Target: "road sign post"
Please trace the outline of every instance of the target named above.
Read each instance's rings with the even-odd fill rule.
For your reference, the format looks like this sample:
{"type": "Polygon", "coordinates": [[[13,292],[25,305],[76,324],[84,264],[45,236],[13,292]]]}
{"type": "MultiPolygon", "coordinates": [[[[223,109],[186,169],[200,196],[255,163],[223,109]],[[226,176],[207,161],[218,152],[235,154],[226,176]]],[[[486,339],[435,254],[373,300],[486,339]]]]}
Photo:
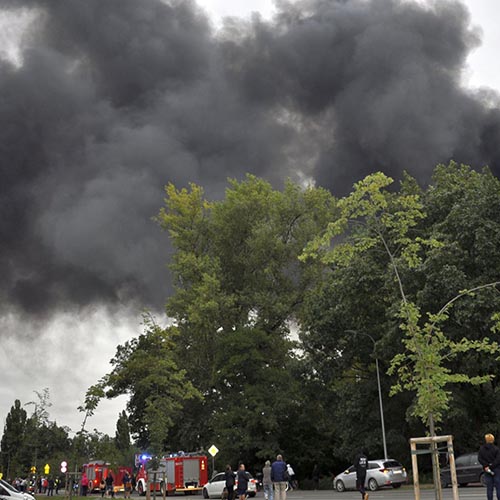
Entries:
{"type": "Polygon", "coordinates": [[[219,452],[218,448],[214,445],[212,445],[208,450],[208,451],[212,457],[212,476],[213,476],[215,472],[215,468],[214,463],[215,455],[219,452]]]}

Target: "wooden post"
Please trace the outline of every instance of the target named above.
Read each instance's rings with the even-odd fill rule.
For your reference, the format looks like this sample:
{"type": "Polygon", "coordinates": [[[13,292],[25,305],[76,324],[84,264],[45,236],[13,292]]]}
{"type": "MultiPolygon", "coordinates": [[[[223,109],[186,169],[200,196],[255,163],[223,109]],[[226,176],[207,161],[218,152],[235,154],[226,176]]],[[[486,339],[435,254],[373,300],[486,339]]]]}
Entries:
{"type": "Polygon", "coordinates": [[[450,468],[452,484],[453,496],[453,500],[459,500],[458,485],[457,481],[456,468],[453,446],[452,441],[452,437],[448,436],[447,444],[448,448],[448,452],[450,468]]]}
{"type": "Polygon", "coordinates": [[[415,441],[411,440],[410,447],[411,445],[411,452],[412,466],[413,476],[414,490],[415,500],[420,500],[420,491],[418,473],[418,469],[417,450],[415,441]]]}
{"type": "MultiPolygon", "coordinates": [[[[446,441],[450,458],[450,468],[453,490],[453,500],[459,500],[458,488],[453,450],[453,436],[449,435],[445,436],[432,436],[416,438],[411,438],[410,442],[412,458],[412,464],[414,479],[415,500],[420,500],[420,492],[418,476],[417,444],[421,444],[430,445],[430,452],[437,463],[437,451],[436,447],[437,443],[446,441]]],[[[435,494],[441,498],[441,485],[439,476],[437,477],[438,485],[437,483],[435,494]]],[[[439,467],[434,468],[434,482],[436,486],[436,473],[439,474],[439,467]]]]}

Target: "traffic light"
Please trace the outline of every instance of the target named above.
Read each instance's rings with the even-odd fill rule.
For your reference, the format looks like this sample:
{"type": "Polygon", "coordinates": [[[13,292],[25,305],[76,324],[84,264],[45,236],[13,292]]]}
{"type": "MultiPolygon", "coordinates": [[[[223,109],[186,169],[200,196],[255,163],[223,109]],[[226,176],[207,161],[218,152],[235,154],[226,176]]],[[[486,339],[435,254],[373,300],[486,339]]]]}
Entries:
{"type": "Polygon", "coordinates": [[[62,473],[66,473],[67,471],[67,463],[66,461],[62,461],[60,465],[61,474],[62,473]]]}
{"type": "Polygon", "coordinates": [[[35,474],[36,472],[36,466],[31,466],[30,470],[31,474],[35,474]]]}

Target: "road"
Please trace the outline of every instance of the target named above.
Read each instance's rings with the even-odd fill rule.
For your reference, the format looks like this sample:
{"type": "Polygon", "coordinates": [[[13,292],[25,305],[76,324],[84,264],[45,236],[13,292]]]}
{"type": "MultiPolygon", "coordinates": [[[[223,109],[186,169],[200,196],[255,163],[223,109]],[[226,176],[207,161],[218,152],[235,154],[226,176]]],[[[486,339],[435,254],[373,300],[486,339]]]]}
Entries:
{"type": "MultiPolygon", "coordinates": [[[[333,490],[303,491],[299,490],[295,490],[287,494],[287,500],[361,500],[361,495],[355,491],[351,491],[339,493],[333,490]]],[[[413,487],[405,487],[398,489],[383,489],[373,492],[369,492],[369,500],[410,500],[414,498],[413,487]]],[[[486,500],[486,489],[480,486],[476,487],[467,487],[459,488],[459,496],[461,500],[486,500]]],[[[421,489],[421,500],[434,500],[434,491],[431,489],[421,489]]],[[[443,490],[443,500],[452,500],[452,491],[450,487],[443,490]]],[[[263,500],[263,495],[260,491],[256,498],[263,500]]]]}

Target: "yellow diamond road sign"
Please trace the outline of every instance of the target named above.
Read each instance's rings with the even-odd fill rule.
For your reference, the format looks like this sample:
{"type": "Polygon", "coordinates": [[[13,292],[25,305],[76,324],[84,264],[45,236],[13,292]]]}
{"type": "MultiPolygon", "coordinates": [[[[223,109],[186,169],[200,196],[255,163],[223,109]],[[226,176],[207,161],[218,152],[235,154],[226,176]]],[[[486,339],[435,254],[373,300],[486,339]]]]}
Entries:
{"type": "Polygon", "coordinates": [[[212,445],[208,450],[211,456],[215,457],[219,450],[218,449],[215,445],[212,445]]]}

